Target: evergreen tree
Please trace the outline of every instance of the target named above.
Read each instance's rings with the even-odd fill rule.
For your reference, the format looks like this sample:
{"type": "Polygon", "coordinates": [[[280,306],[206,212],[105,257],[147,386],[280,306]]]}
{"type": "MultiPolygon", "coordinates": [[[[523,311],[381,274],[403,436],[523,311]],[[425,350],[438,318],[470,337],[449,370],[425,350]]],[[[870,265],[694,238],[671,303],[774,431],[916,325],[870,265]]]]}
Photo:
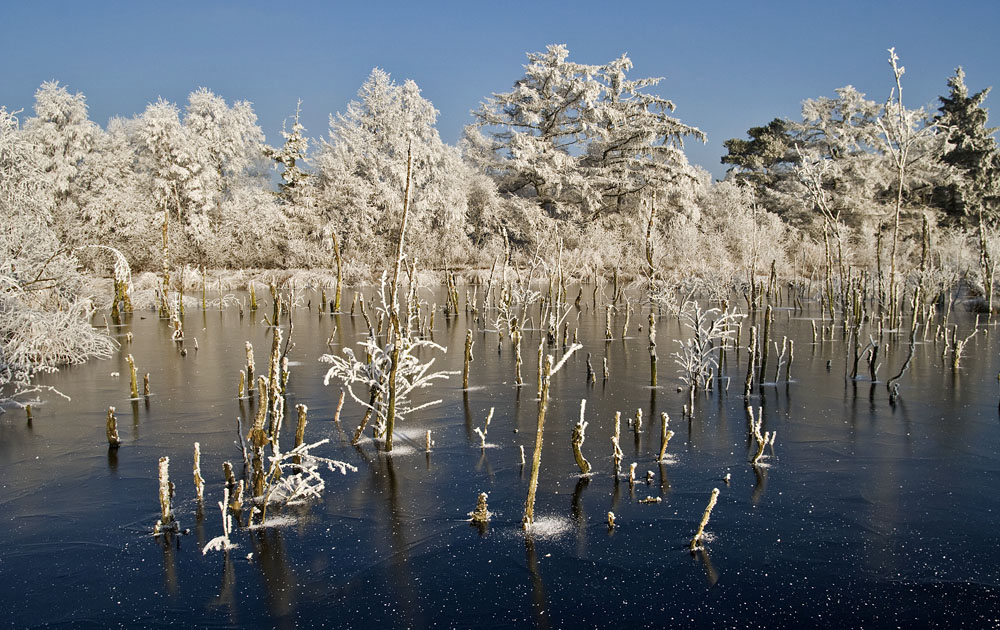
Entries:
{"type": "Polygon", "coordinates": [[[275,162],[282,169],[278,195],[284,202],[296,204],[309,175],[299,166],[305,163],[308,146],[308,138],[304,135],[305,129],[299,120],[300,116],[301,101],[299,99],[290,132],[286,131],[284,124],[281,132],[285,142],[279,150],[268,146],[264,147],[264,154],[275,162]]]}
{"type": "Polygon", "coordinates": [[[774,171],[779,168],[794,163],[796,159],[793,149],[793,140],[790,123],[784,119],[776,118],[764,126],[752,127],[747,132],[750,140],[735,138],[727,140],[722,144],[729,153],[721,158],[721,163],[733,165],[728,172],[734,174],[738,179],[752,184],[757,192],[774,185],[776,178],[774,171]]]}
{"type": "Polygon", "coordinates": [[[937,194],[938,200],[950,218],[961,223],[973,222],[980,207],[989,219],[996,220],[1000,206],[1000,156],[994,134],[998,128],[987,128],[988,112],[982,105],[992,88],[987,88],[971,96],[965,83],[965,73],[960,66],[948,81],[949,95],[939,97],[940,105],[936,123],[950,132],[949,141],[953,147],[942,155],[942,161],[958,170],[959,180],[938,188],[937,194]]]}

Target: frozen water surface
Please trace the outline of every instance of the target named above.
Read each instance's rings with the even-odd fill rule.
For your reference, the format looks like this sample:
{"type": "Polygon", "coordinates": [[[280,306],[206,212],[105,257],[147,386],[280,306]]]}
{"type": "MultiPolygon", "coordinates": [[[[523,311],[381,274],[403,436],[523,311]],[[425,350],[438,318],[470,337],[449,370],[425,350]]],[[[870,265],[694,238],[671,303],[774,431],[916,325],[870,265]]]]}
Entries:
{"type": "MultiPolygon", "coordinates": [[[[584,299],[577,324],[583,347],[553,379],[533,532],[520,528],[530,470],[520,466],[520,445],[530,463],[535,438],[537,329],[524,331],[524,388],[512,388],[514,350],[465,316],[436,316],[434,341],[452,349],[434,369],[461,370],[465,330],[473,328],[477,345],[467,392],[456,375],[414,400],[444,400],[399,423],[395,455],[380,454],[371,438],[349,445],[362,411],[348,396],[338,425],[333,422],[340,386],[322,386],[328,337],[341,349],[363,339],[364,318],[296,309],[288,406],[309,405],[308,441],[330,438],[315,454],[355,464],[359,472],[323,473],[327,485],[321,501],[272,512],[272,526],[232,531],[233,551],[200,553],[206,542],[221,534],[222,463],[237,463],[236,418],[248,429],[256,402],[237,399],[238,372],[245,362],[244,341],[253,342],[259,373],[265,369],[271,331],[238,311],[187,311],[186,327],[198,331],[199,346],[182,357],[167,325],[150,312],[135,313],[126,323],[135,338],[109,361],[92,362],[42,379],[73,397],[35,406],[31,424],[17,408],[0,417],[0,610],[11,627],[209,626],[218,627],[625,627],[989,627],[1000,623],[1000,498],[1000,440],[998,327],[974,336],[957,371],[941,359],[941,341],[920,342],[893,407],[883,382],[847,379],[849,357],[842,337],[811,343],[810,311],[777,310],[772,337],[796,340],[791,383],[769,377],[750,404],[763,407],[763,431],[778,431],[777,443],[765,451],[764,466],[753,467],[742,388],[747,352],[728,351],[723,371],[734,383],[696,398],[694,419],[685,420],[672,353],[685,332],[667,313],[658,320],[659,387],[650,388],[645,332],[604,342],[604,308],[584,299]],[[158,516],[157,460],[169,455],[176,489],[175,514],[186,533],[166,541],[149,535],[158,516]],[[611,475],[613,412],[622,411],[623,471],[637,461],[635,485],[611,475]],[[595,473],[580,479],[569,441],[585,397],[587,434],[583,450],[595,473]],[[706,551],[691,554],[687,548],[714,486],[722,490],[706,531],[706,551]],[[150,400],[129,401],[127,356],[152,377],[150,400]],[[194,441],[201,443],[201,470],[207,484],[203,507],[195,499],[191,469],[194,441]],[[488,492],[492,521],[482,528],[467,522],[479,492],[488,492]],[[104,435],[105,414],[114,405],[123,446],[109,452],[104,435]],[[658,463],[661,410],[671,415],[668,462],[658,463]],[[485,451],[477,434],[490,407],[495,407],[485,451]],[[587,352],[598,370],[596,384],[586,383],[587,352]],[[638,408],[644,410],[641,432],[627,426],[638,408]],[[601,380],[602,358],[608,357],[610,381],[601,380]],[[423,452],[427,428],[435,443],[430,453],[423,452]]],[[[905,334],[884,338],[879,380],[896,372],[906,355],[905,334]]],[[[287,414],[282,444],[293,443],[294,411],[287,414]]],[[[976,323],[967,313],[954,313],[963,335],[976,323]]]]}

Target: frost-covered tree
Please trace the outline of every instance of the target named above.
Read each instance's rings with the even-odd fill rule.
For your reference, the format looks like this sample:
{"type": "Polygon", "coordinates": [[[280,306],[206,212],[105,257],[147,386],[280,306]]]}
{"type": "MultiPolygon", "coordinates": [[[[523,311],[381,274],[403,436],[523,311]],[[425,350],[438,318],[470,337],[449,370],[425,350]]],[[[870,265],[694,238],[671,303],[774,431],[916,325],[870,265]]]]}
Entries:
{"type": "Polygon", "coordinates": [[[479,166],[497,177],[501,193],[532,199],[549,217],[584,223],[608,214],[637,210],[642,195],[668,186],[691,173],[682,149],[685,136],[703,140],[705,135],[668,114],[675,108],[672,102],[644,91],[658,84],[660,79],[627,80],[626,73],[633,65],[626,55],[601,66],[572,63],[565,45],[550,45],[545,52],[529,53],[525,73],[510,92],[493,94],[474,113],[476,124],[487,136],[479,140],[467,132],[479,166]]]}
{"type": "MultiPolygon", "coordinates": [[[[3,290],[17,286],[21,291],[36,285],[48,286],[48,282],[40,278],[49,276],[46,260],[61,249],[58,240],[50,226],[52,201],[48,188],[50,184],[35,148],[20,131],[16,114],[0,106],[0,215],[4,219],[0,224],[0,241],[3,265],[0,269],[5,275],[3,290]]],[[[60,275],[65,273],[68,262],[64,255],[53,261],[61,266],[60,275]]]]}
{"type": "Polygon", "coordinates": [[[189,220],[190,235],[204,256],[199,262],[223,267],[268,266],[285,263],[288,237],[288,222],[284,211],[276,202],[269,183],[263,132],[257,124],[257,118],[249,102],[239,100],[229,107],[224,99],[204,87],[189,95],[183,123],[194,156],[202,161],[200,172],[207,201],[197,225],[189,220]]]}
{"type": "Polygon", "coordinates": [[[196,154],[207,160],[205,172],[213,182],[215,191],[221,196],[226,194],[235,181],[243,177],[263,174],[263,147],[264,135],[257,123],[257,118],[249,102],[237,101],[230,108],[223,99],[204,87],[190,94],[184,116],[183,126],[194,135],[193,142],[202,145],[196,154]]]}
{"type": "Polygon", "coordinates": [[[597,118],[596,131],[586,146],[586,153],[580,162],[589,193],[585,206],[593,209],[590,219],[606,214],[622,213],[627,209],[635,210],[641,197],[657,191],[669,191],[681,181],[688,182],[696,177],[683,152],[684,137],[690,137],[703,141],[707,138],[700,130],[684,124],[669,114],[676,108],[673,102],[655,95],[648,94],[643,90],[657,85],[663,78],[626,79],[626,74],[632,67],[632,60],[623,55],[617,59],[601,67],[599,77],[603,87],[601,101],[597,102],[593,114],[597,118]]]}
{"type": "Polygon", "coordinates": [[[205,165],[208,161],[204,144],[195,141],[194,134],[183,126],[176,105],[161,99],[147,107],[140,119],[136,135],[140,167],[148,176],[149,193],[157,209],[162,212],[169,240],[167,247],[174,257],[204,259],[206,240],[210,234],[208,216],[212,208],[212,189],[206,186],[205,165]],[[181,229],[170,228],[170,222],[179,223],[181,229]]]}
{"type": "Polygon", "coordinates": [[[824,223],[859,226],[870,220],[874,209],[870,203],[878,190],[886,188],[888,182],[878,154],[878,122],[882,107],[849,85],[836,90],[836,98],[823,97],[804,100],[802,107],[802,120],[793,125],[793,149],[798,162],[786,182],[792,189],[808,200],[809,209],[815,209],[824,223]]]}
{"type": "Polygon", "coordinates": [[[970,95],[966,85],[964,71],[960,66],[948,81],[949,94],[938,98],[941,103],[936,123],[948,132],[951,148],[941,156],[942,161],[959,171],[956,181],[941,186],[939,192],[943,208],[951,220],[961,223],[970,222],[968,217],[974,217],[981,206],[987,218],[995,221],[1000,207],[1000,155],[994,135],[997,129],[988,127],[988,111],[983,105],[991,87],[970,95]]]}
{"type": "Polygon", "coordinates": [[[288,237],[286,246],[289,257],[285,260],[299,266],[329,266],[331,256],[329,250],[333,243],[331,229],[323,230],[324,226],[316,210],[315,189],[311,173],[303,169],[307,162],[307,154],[310,140],[305,134],[305,128],[300,121],[301,101],[299,99],[291,126],[283,122],[282,133],[284,144],[279,148],[264,146],[263,151],[265,156],[274,162],[274,167],[281,170],[276,197],[278,207],[283,213],[288,237]]]}
{"type": "MultiPolygon", "coordinates": [[[[162,211],[158,212],[150,197],[147,177],[136,169],[137,133],[140,119],[111,118],[105,131],[97,136],[94,148],[86,162],[77,182],[80,188],[81,211],[83,220],[83,232],[86,243],[98,243],[111,246],[122,252],[134,270],[155,268],[160,261],[160,242],[162,227],[162,211]]],[[[106,269],[107,259],[103,254],[99,260],[93,260],[94,250],[84,250],[78,255],[96,269],[106,269]]]]}
{"type": "Polygon", "coordinates": [[[781,208],[785,218],[819,236],[821,231],[826,256],[824,292],[832,315],[835,297],[846,301],[846,269],[863,261],[854,260],[853,235],[863,234],[864,250],[869,252],[875,231],[889,212],[876,201],[891,185],[891,170],[882,153],[879,122],[884,110],[850,85],[836,90],[837,98],[806,99],[802,107],[802,121],[793,125],[793,146],[797,162],[776,185],[785,202],[781,208]]]}
{"type": "Polygon", "coordinates": [[[533,223],[511,203],[505,203],[499,194],[494,180],[484,173],[470,172],[468,178],[467,198],[466,197],[469,234],[473,247],[484,254],[483,260],[490,259],[494,255],[488,252],[504,247],[504,238],[530,244],[531,238],[539,233],[539,226],[533,223]]]}
{"type": "Polygon", "coordinates": [[[287,203],[295,204],[299,203],[309,174],[299,166],[305,164],[309,139],[305,135],[305,128],[300,122],[301,100],[298,100],[290,132],[283,123],[282,136],[285,142],[281,148],[264,147],[264,154],[271,159],[282,169],[279,187],[279,197],[287,203]]]}
{"type": "Polygon", "coordinates": [[[437,113],[430,101],[422,97],[416,84],[409,79],[400,85],[393,82],[388,73],[375,68],[358,92],[359,100],[351,101],[345,113],[330,117],[329,138],[322,141],[315,162],[316,171],[315,194],[325,231],[339,234],[344,250],[351,255],[378,260],[384,259],[391,249],[403,207],[408,152],[412,154],[411,191],[413,238],[408,249],[420,258],[443,262],[450,251],[467,239],[467,182],[472,175],[457,149],[442,142],[434,126],[437,113]]]}
{"type": "MultiPolygon", "coordinates": [[[[907,143],[902,193],[904,206],[923,207],[930,203],[934,184],[947,176],[932,157],[943,150],[946,137],[936,132],[928,115],[921,109],[902,108],[904,126],[900,126],[899,107],[890,103],[879,105],[851,86],[836,89],[836,98],[822,97],[803,101],[801,121],[788,123],[788,140],[791,152],[769,172],[769,185],[762,197],[789,222],[802,226],[838,224],[870,234],[880,222],[892,221],[899,185],[899,170],[894,155],[901,139],[907,143]]],[[[744,145],[730,144],[731,151],[744,145]]],[[[742,156],[730,154],[734,162],[742,156]]]]}
{"type": "Polygon", "coordinates": [[[796,158],[793,148],[793,140],[790,121],[779,118],[775,118],[765,126],[751,127],[747,133],[750,140],[735,138],[726,140],[723,144],[728,153],[720,159],[722,163],[732,165],[728,172],[734,175],[739,180],[751,183],[758,194],[773,186],[784,171],[795,162],[796,158]]]}
{"type": "Polygon", "coordinates": [[[45,163],[20,131],[15,115],[0,106],[0,402],[39,390],[32,382],[37,372],[54,371],[61,365],[81,362],[92,356],[108,356],[114,345],[111,339],[94,331],[89,323],[90,304],[78,299],[79,283],[75,259],[69,247],[61,243],[51,227],[51,177],[44,169],[45,163]]]}
{"type": "Polygon", "coordinates": [[[85,96],[81,93],[70,93],[67,88],[54,81],[44,82],[35,94],[34,115],[25,121],[24,132],[38,155],[38,164],[44,174],[47,184],[46,189],[52,198],[52,219],[57,236],[64,240],[75,241],[82,237],[78,232],[80,217],[81,195],[87,190],[78,180],[102,132],[100,128],[89,119],[85,96]]]}
{"type": "MultiPolygon", "coordinates": [[[[219,237],[241,232],[245,228],[232,222],[254,222],[259,230],[278,230],[283,227],[283,214],[262,198],[270,196],[263,154],[263,137],[250,104],[238,101],[231,107],[209,90],[202,88],[192,93],[182,121],[177,106],[162,100],[148,106],[138,121],[135,133],[138,168],[146,176],[149,194],[168,225],[169,256],[178,261],[227,266],[229,252],[221,245],[219,237]],[[255,214],[247,213],[242,218],[223,208],[237,196],[246,202],[250,193],[257,193],[261,199],[249,204],[259,211],[255,214]],[[224,213],[229,223],[222,221],[224,213]]],[[[261,246],[259,242],[250,241],[239,246],[252,248],[261,246]]],[[[281,257],[271,254],[273,260],[281,257]]],[[[251,258],[260,259],[255,253],[251,258]]]]}
{"type": "Polygon", "coordinates": [[[878,120],[883,148],[891,163],[895,177],[893,206],[891,219],[893,226],[890,253],[889,292],[890,309],[896,309],[896,260],[905,193],[909,183],[912,197],[912,184],[907,178],[912,175],[913,168],[922,162],[932,164],[938,163],[929,157],[941,153],[942,144],[933,123],[923,110],[908,110],[903,103],[902,78],[905,68],[897,63],[899,59],[894,49],[889,48],[889,63],[893,71],[895,85],[884,107],[883,115],[878,120]]]}

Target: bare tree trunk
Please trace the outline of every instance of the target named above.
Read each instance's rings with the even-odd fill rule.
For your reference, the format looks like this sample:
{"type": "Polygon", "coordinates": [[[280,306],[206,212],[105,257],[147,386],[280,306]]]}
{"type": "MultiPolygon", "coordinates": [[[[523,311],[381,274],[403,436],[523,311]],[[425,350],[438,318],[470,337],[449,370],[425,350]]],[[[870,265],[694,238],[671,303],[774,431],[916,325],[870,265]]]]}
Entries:
{"type": "Polygon", "coordinates": [[[980,261],[982,277],[986,302],[987,314],[987,325],[991,321],[993,307],[992,309],[994,287],[995,269],[994,262],[992,261],[988,251],[986,229],[983,217],[982,208],[980,207],[978,213],[980,245],[980,261]]]}
{"type": "Polygon", "coordinates": [[[522,523],[524,529],[528,529],[530,525],[534,523],[534,508],[540,465],[540,460],[543,443],[544,426],[549,394],[549,385],[552,369],[552,355],[546,355],[542,372],[542,384],[539,396],[538,413],[535,446],[532,459],[532,466],[528,493],[522,523]]]}
{"type": "MultiPolygon", "coordinates": [[[[335,232],[331,233],[333,244],[337,267],[337,284],[334,301],[334,312],[339,312],[341,307],[342,285],[342,261],[338,238],[335,232]]],[[[324,304],[323,308],[325,309],[327,305],[324,304]]]]}
{"type": "Polygon", "coordinates": [[[388,405],[386,417],[386,432],[385,451],[391,452],[393,447],[393,435],[396,412],[397,377],[400,349],[402,338],[397,297],[397,287],[400,269],[404,253],[404,244],[409,206],[409,198],[411,179],[412,155],[410,146],[408,143],[406,184],[405,185],[403,211],[397,246],[392,282],[390,286],[390,318],[393,331],[393,344],[389,377],[388,394],[388,405]]]}
{"type": "Polygon", "coordinates": [[[898,179],[896,199],[895,203],[894,222],[890,259],[889,291],[890,313],[890,322],[894,321],[896,314],[897,303],[896,278],[896,256],[900,218],[902,203],[905,168],[905,150],[901,148],[902,152],[897,160],[897,175],[898,179]]]}

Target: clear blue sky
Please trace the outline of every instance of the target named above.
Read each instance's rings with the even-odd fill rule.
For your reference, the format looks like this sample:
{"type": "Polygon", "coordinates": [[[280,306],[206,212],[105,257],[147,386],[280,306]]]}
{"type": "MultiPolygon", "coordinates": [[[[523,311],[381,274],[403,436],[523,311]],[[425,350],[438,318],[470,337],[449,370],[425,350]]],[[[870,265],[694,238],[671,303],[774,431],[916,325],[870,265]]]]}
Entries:
{"type": "MultiPolygon", "coordinates": [[[[382,67],[398,81],[412,78],[440,111],[438,128],[445,142],[456,143],[474,108],[491,92],[506,91],[521,74],[526,52],[543,50],[550,43],[566,43],[574,60],[598,65],[627,52],[635,64],[631,77],[665,76],[655,92],[676,102],[678,118],[708,133],[708,145],[688,144],[688,158],[721,177],[722,142],[777,116],[798,118],[802,99],[833,95],[834,89],[850,83],[874,100],[885,100],[892,82],[885,49],[894,45],[905,67],[904,100],[910,106],[934,104],[956,66],[963,65],[972,91],[1000,83],[1000,0],[951,1],[795,2],[570,2],[220,2],[183,0],[167,2],[10,2],[4,6],[0,23],[0,105],[30,113],[35,89],[50,78],[86,95],[92,119],[104,126],[111,115],[133,116],[161,96],[183,107],[190,92],[203,85],[228,100],[251,100],[270,144],[279,144],[282,121],[294,112],[296,99],[303,99],[303,122],[312,138],[327,134],[328,114],[343,110],[373,67],[382,67]]],[[[1000,113],[990,122],[1000,126],[1000,113]]]]}

